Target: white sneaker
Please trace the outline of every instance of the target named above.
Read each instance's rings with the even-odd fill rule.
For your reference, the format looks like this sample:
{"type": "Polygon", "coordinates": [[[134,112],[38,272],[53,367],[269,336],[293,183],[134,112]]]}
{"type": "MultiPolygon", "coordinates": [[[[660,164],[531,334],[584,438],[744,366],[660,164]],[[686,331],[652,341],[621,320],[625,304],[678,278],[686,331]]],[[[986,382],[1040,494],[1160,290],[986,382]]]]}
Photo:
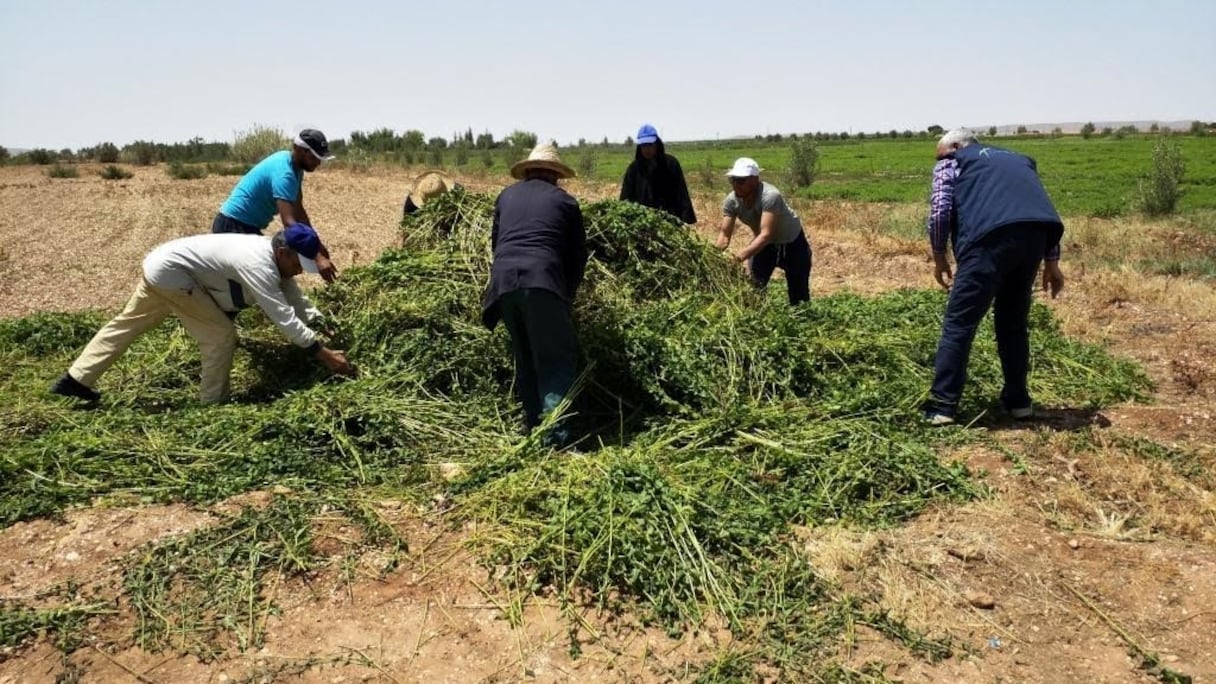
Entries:
{"type": "Polygon", "coordinates": [[[939,413],[933,413],[929,414],[926,414],[925,419],[930,426],[937,427],[951,425],[955,424],[955,419],[951,416],[939,413]]]}

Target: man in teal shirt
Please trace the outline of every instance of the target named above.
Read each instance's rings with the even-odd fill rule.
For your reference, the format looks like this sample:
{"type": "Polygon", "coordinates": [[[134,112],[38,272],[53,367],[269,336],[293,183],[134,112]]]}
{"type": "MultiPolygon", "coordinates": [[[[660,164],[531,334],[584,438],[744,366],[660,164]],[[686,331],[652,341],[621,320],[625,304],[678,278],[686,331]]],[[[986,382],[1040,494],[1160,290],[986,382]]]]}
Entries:
{"type": "MultiPolygon", "coordinates": [[[[315,129],[303,129],[294,139],[292,149],[273,153],[254,166],[238,183],[214,219],[212,229],[213,233],[234,233],[261,234],[277,213],[284,229],[294,224],[313,225],[302,201],[303,174],[317,169],[324,160],[332,159],[325,134],[315,129]]],[[[329,257],[328,251],[323,244],[316,260],[319,274],[329,283],[336,277],[336,269],[329,257]]]]}

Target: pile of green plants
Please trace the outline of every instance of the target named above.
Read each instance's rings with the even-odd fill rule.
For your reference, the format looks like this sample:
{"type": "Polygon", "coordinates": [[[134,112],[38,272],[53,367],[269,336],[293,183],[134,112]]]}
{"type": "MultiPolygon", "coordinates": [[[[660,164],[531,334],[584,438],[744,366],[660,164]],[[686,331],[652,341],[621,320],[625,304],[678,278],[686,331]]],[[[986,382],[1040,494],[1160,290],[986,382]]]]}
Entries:
{"type": "MultiPolygon", "coordinates": [[[[0,523],[5,525],[91,502],[214,502],[249,490],[287,487],[291,500],[239,521],[261,543],[252,575],[220,581],[213,558],[188,576],[190,545],[173,542],[130,566],[127,585],[136,606],[154,605],[156,614],[173,614],[171,593],[152,589],[213,580],[215,590],[179,591],[179,608],[222,624],[223,607],[196,607],[217,596],[238,595],[247,615],[262,572],[298,572],[311,565],[306,542],[274,531],[285,520],[303,531],[310,509],[386,497],[428,505],[439,496],[454,523],[477,522],[475,542],[488,566],[509,569],[502,581],[521,596],[551,590],[566,604],[624,609],[676,631],[715,618],[753,647],[705,664],[706,678],[767,664],[793,676],[817,673],[842,634],[856,624],[870,625],[929,658],[947,655],[949,646],[917,638],[861,598],[849,596],[819,580],[790,541],[793,527],[835,524],[890,525],[914,515],[932,502],[973,497],[979,492],[963,466],[942,457],[976,431],[927,431],[915,411],[928,385],[944,299],[939,292],[906,290],[873,297],[837,293],[791,309],[780,292],[756,292],[740,268],[668,215],[615,200],[584,205],[591,260],[574,309],[585,369],[568,418],[582,439],[574,452],[554,451],[521,434],[507,334],[481,325],[481,299],[491,260],[492,197],[456,190],[433,201],[402,225],[402,245],[314,293],[337,347],[346,349],[361,371],[356,379],[327,378],[303,352],[287,345],[259,314],[242,314],[234,402],[213,408],[196,405],[198,352],[177,324],[167,324],[138,342],[102,381],[103,407],[81,411],[43,392],[105,318],[97,313],[47,314],[0,322],[0,391],[10,398],[0,410],[0,523]],[[439,477],[440,465],[459,465],[458,477],[439,477]]],[[[1032,336],[1037,358],[1031,389],[1045,405],[1095,407],[1139,397],[1148,383],[1136,366],[1064,337],[1047,308],[1035,307],[1032,336]]],[[[981,415],[999,391],[1000,372],[989,328],[977,340],[964,412],[981,415]]],[[[249,621],[234,641],[242,648],[258,642],[249,621]]],[[[140,643],[174,645],[157,637],[140,643]]]]}

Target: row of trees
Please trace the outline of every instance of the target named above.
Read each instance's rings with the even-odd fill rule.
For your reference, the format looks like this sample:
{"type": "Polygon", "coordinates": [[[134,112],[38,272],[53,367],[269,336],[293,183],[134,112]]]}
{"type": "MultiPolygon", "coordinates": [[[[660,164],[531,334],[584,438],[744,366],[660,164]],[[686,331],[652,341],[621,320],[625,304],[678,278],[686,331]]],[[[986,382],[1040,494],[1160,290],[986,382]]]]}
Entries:
{"type": "MultiPolygon", "coordinates": [[[[59,163],[90,162],[109,164],[121,162],[138,165],[150,165],[156,163],[203,163],[233,161],[250,164],[276,149],[283,149],[288,143],[288,139],[280,129],[257,126],[247,131],[238,132],[234,142],[206,142],[200,136],[183,143],[168,144],[139,140],[120,147],[108,141],[75,150],[65,148],[57,151],[38,147],[13,156],[5,147],[0,146],[0,162],[46,165],[59,163]]],[[[510,150],[518,151],[529,150],[537,144],[537,134],[517,129],[500,140],[488,131],[474,136],[471,130],[453,136],[452,143],[442,137],[427,137],[420,130],[409,130],[398,134],[388,127],[369,132],[353,131],[348,139],[331,139],[331,150],[337,153],[356,150],[369,154],[407,155],[419,159],[432,152],[454,149],[458,158],[469,158],[469,151],[510,150]]]]}
{"type": "Polygon", "coordinates": [[[443,137],[427,137],[421,130],[411,129],[398,134],[391,128],[382,128],[369,132],[355,131],[351,133],[348,140],[334,141],[338,144],[330,147],[358,149],[371,153],[389,153],[406,152],[419,153],[434,149],[463,148],[470,150],[485,150],[500,149],[506,147],[518,149],[530,149],[537,144],[537,134],[528,131],[516,130],[500,140],[496,140],[493,134],[487,131],[475,136],[471,128],[464,132],[453,135],[451,141],[443,137]]]}
{"type": "Polygon", "coordinates": [[[168,144],[140,140],[127,144],[120,148],[112,143],[104,142],[74,151],[68,148],[56,151],[38,147],[13,156],[6,148],[0,147],[0,163],[7,162],[46,165],[57,163],[92,162],[107,164],[122,162],[139,165],[149,165],[159,162],[221,162],[231,158],[232,148],[228,143],[205,142],[202,138],[197,137],[187,142],[168,144]]]}
{"type": "MultiPolygon", "coordinates": [[[[0,145],[0,163],[49,164],[79,162],[115,163],[122,162],[139,165],[236,161],[245,164],[252,164],[271,151],[285,147],[288,139],[280,129],[256,126],[251,130],[239,132],[234,142],[206,142],[199,136],[183,143],[166,144],[140,140],[119,147],[108,141],[74,151],[67,148],[57,151],[39,148],[13,155],[0,145]]],[[[489,130],[475,135],[471,128],[453,135],[451,139],[437,136],[427,137],[421,130],[411,129],[398,133],[388,127],[371,131],[353,131],[348,138],[331,140],[331,150],[338,154],[354,151],[361,155],[388,155],[410,163],[426,160],[436,164],[450,153],[460,166],[474,156],[489,160],[491,151],[500,150],[503,156],[517,158],[537,144],[537,133],[517,129],[499,140],[489,130]]],[[[897,130],[852,133],[847,131],[756,135],[755,140],[770,143],[805,140],[817,142],[876,139],[930,139],[945,133],[941,125],[933,125],[921,131],[897,130]]],[[[1104,137],[1121,138],[1142,133],[1133,125],[1098,128],[1090,121],[1080,129],[1081,138],[1104,137]]],[[[1216,122],[1193,121],[1186,133],[1199,136],[1216,133],[1216,122]]],[[[606,136],[598,145],[579,138],[576,148],[612,147],[606,136]]],[[[1181,133],[1153,123],[1146,132],[1154,134],[1181,133]]],[[[1040,131],[1018,126],[1016,135],[1045,135],[1040,131]]],[[[986,130],[990,138],[999,135],[996,126],[986,130]]],[[[1053,138],[1064,134],[1058,126],[1049,133],[1053,138]]],[[[625,137],[623,146],[633,148],[633,138],[625,137]]]]}
{"type": "MultiPolygon", "coordinates": [[[[1127,125],[1114,129],[1108,126],[1098,130],[1092,122],[1088,122],[1082,126],[1080,133],[1083,138],[1088,139],[1096,135],[1103,137],[1109,136],[1119,138],[1129,135],[1139,134],[1140,130],[1135,125],[1127,125]]],[[[1191,122],[1188,133],[1192,135],[1201,136],[1216,132],[1216,122],[1207,123],[1197,120],[1191,122]]],[[[1148,132],[1154,134],[1171,134],[1176,133],[1169,126],[1161,127],[1156,122],[1149,127],[1148,132]]]]}

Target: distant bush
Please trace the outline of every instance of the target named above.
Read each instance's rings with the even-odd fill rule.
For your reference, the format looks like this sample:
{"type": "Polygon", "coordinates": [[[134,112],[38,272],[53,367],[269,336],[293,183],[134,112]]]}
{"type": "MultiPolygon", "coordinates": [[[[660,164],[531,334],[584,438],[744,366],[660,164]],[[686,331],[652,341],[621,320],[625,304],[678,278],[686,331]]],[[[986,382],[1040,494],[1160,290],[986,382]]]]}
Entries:
{"type": "Polygon", "coordinates": [[[255,164],[276,151],[286,149],[290,142],[286,135],[279,128],[256,125],[249,130],[237,132],[231,148],[231,156],[234,161],[245,164],[255,164]]]}
{"type": "Polygon", "coordinates": [[[705,157],[697,170],[698,178],[702,186],[711,190],[719,186],[721,178],[710,157],[705,157]]]}
{"type": "Polygon", "coordinates": [[[47,172],[48,177],[53,178],[78,178],[78,171],[75,166],[63,165],[57,163],[49,168],[47,172]]]}
{"type": "Polygon", "coordinates": [[[444,160],[443,148],[436,146],[429,148],[427,159],[430,166],[439,167],[443,166],[444,160]]]}
{"type": "Polygon", "coordinates": [[[228,164],[214,162],[206,164],[205,168],[208,174],[223,176],[242,176],[252,168],[252,164],[228,164]]]}
{"type": "Polygon", "coordinates": [[[158,155],[157,147],[154,143],[140,140],[126,145],[123,149],[122,155],[131,163],[142,166],[148,166],[153,164],[157,161],[158,155]]]}
{"type": "Polygon", "coordinates": [[[53,163],[56,159],[55,154],[51,151],[44,148],[36,148],[26,152],[23,156],[27,158],[30,163],[41,165],[47,165],[53,163]]]}
{"type": "Polygon", "coordinates": [[[1122,202],[1117,200],[1109,200],[1105,203],[1094,208],[1090,211],[1090,216],[1096,218],[1110,219],[1118,217],[1122,215],[1125,208],[1122,202]]]}
{"type": "MultiPolygon", "coordinates": [[[[532,132],[516,129],[505,138],[505,142],[509,143],[512,147],[525,150],[525,152],[535,147],[538,141],[538,135],[532,132]]],[[[628,146],[632,146],[631,140],[628,146]]]]}
{"type": "Polygon", "coordinates": [[[1080,133],[1083,139],[1088,139],[1094,135],[1096,128],[1092,122],[1088,122],[1082,126],[1080,130],[1080,133]]]}
{"type": "Polygon", "coordinates": [[[4,146],[0,146],[0,165],[2,165],[10,159],[11,155],[8,149],[4,146]]]}
{"type": "Polygon", "coordinates": [[[505,168],[509,170],[514,163],[526,157],[528,153],[528,149],[523,149],[512,146],[504,146],[501,151],[502,160],[505,168]]]}
{"type": "Polygon", "coordinates": [[[819,151],[815,142],[806,138],[794,142],[791,146],[791,155],[789,171],[791,181],[795,189],[806,188],[812,185],[816,177],[819,166],[819,151]]]}
{"type": "Polygon", "coordinates": [[[332,168],[338,168],[343,169],[357,173],[368,173],[371,169],[371,153],[365,149],[360,147],[348,147],[346,151],[342,156],[335,160],[326,164],[332,168]]]}
{"type": "Polygon", "coordinates": [[[469,150],[467,145],[463,143],[455,145],[454,162],[456,166],[461,167],[467,165],[469,158],[469,150]]]}
{"type": "Polygon", "coordinates": [[[576,170],[580,176],[586,178],[594,176],[598,163],[598,159],[594,147],[584,146],[580,150],[576,163],[576,170]]]}
{"type": "Polygon", "coordinates": [[[484,167],[487,170],[492,168],[494,164],[494,156],[489,148],[482,149],[481,160],[484,167]]]}
{"type": "Polygon", "coordinates": [[[200,179],[206,177],[207,171],[203,166],[186,164],[179,162],[171,162],[167,169],[167,174],[172,178],[182,180],[200,179]]]}
{"type": "Polygon", "coordinates": [[[1173,213],[1182,194],[1181,183],[1185,170],[1185,166],[1178,145],[1169,142],[1163,135],[1154,143],[1152,155],[1152,167],[1149,173],[1140,183],[1141,209],[1150,216],[1158,216],[1173,213]]]}
{"type": "Polygon", "coordinates": [[[97,162],[105,164],[115,164],[119,159],[120,155],[120,151],[117,146],[109,142],[105,142],[96,146],[92,151],[97,162]]]}
{"type": "Polygon", "coordinates": [[[133,173],[121,167],[111,164],[102,169],[98,174],[102,179],[109,180],[123,180],[133,177],[133,173]]]}

